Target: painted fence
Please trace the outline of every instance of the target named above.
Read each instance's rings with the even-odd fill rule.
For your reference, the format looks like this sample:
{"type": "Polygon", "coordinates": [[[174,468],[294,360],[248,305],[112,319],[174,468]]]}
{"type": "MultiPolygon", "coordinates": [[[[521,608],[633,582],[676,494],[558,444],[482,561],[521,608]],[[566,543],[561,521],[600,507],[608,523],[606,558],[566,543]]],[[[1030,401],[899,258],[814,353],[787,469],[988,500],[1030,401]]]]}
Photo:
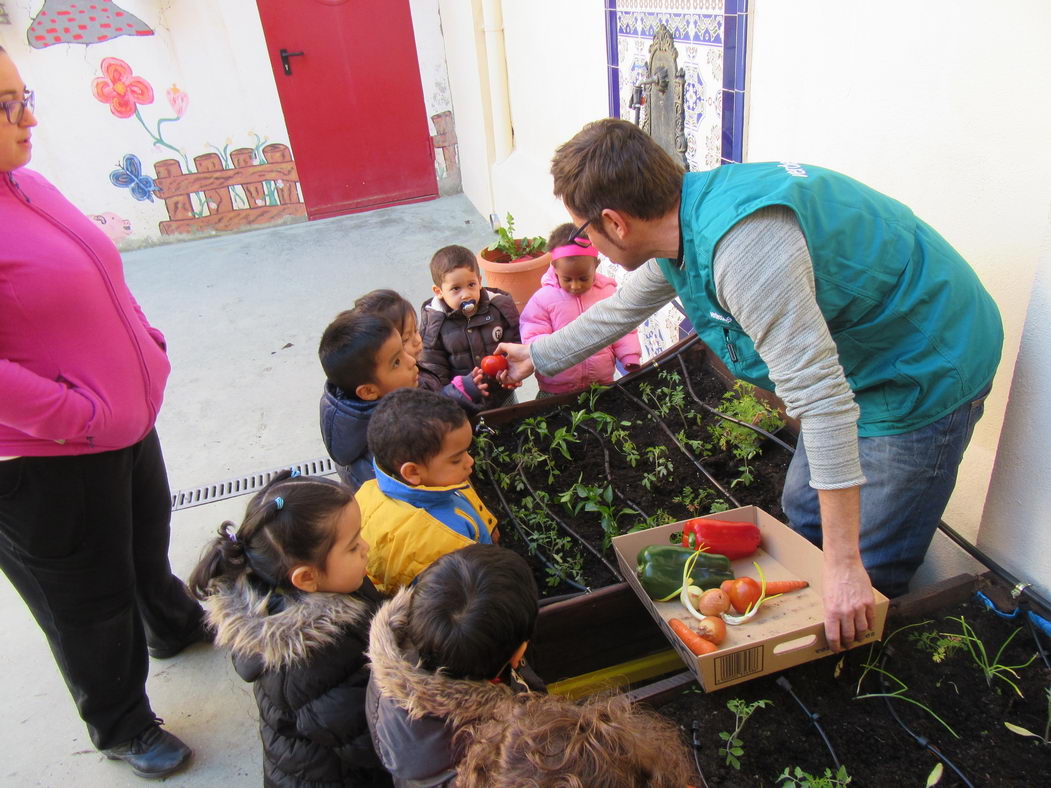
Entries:
{"type": "Polygon", "coordinates": [[[225,168],[222,158],[214,152],[193,158],[197,172],[184,174],[180,162],[174,159],[155,162],[157,196],[164,200],[170,219],[159,223],[160,232],[164,235],[201,232],[210,230],[225,231],[268,224],[285,217],[306,217],[306,211],[299,194],[297,170],[290,151],[286,145],[275,143],[261,148],[266,163],[255,164],[255,154],[251,148],[240,148],[230,152],[231,168],[225,168]],[[240,187],[247,202],[247,207],[236,207],[232,187],[240,187]],[[194,209],[194,194],[203,196],[200,208],[194,209]]]}

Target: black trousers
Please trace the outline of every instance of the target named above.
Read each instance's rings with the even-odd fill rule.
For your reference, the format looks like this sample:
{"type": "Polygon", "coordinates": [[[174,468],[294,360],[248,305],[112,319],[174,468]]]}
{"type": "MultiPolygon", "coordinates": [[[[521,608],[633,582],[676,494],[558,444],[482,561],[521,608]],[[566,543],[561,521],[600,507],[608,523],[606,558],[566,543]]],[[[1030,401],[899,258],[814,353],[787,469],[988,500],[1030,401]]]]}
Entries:
{"type": "Polygon", "coordinates": [[[170,494],[165,466],[156,430],[127,449],[88,455],[21,458],[0,462],[0,567],[17,590],[46,636],[56,661],[96,747],[105,749],[133,738],[153,723],[154,715],[145,692],[148,664],[147,643],[159,645],[183,642],[201,623],[202,609],[171,571],[168,556],[170,532],[170,494]]]}

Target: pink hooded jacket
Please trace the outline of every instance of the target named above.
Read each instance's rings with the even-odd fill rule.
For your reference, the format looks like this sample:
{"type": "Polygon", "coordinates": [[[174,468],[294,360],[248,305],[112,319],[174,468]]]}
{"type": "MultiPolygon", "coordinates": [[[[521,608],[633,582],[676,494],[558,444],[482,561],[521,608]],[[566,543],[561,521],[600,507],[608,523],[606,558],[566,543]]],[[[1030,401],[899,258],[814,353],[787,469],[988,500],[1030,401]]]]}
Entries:
{"type": "MultiPolygon", "coordinates": [[[[521,342],[528,344],[536,337],[551,334],[573,321],[592,305],[613,295],[616,290],[616,281],[596,271],[594,285],[581,296],[573,295],[561,288],[554,267],[550,267],[541,280],[541,287],[530,299],[520,315],[521,342]]],[[[593,383],[608,384],[612,383],[616,359],[625,365],[640,363],[641,350],[636,331],[633,331],[581,362],[552,377],[536,375],[541,391],[558,394],[580,391],[593,383]]]]}
{"type": "Polygon", "coordinates": [[[154,425],[170,369],[163,334],[150,326],[125,283],[120,253],[102,231],[40,175],[24,168],[0,174],[0,457],[74,455],[125,448],[143,439],[154,425]]]}

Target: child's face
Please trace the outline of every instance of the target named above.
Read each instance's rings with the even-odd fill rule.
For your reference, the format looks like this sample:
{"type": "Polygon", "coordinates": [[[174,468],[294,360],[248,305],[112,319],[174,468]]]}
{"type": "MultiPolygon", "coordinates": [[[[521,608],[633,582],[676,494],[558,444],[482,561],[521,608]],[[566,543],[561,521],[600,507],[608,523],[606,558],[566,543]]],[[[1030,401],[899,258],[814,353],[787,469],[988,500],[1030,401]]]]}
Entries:
{"type": "Polygon", "coordinates": [[[372,387],[367,393],[376,396],[363,396],[359,393],[362,399],[377,399],[395,390],[402,388],[413,388],[417,386],[418,372],[415,358],[407,351],[400,332],[394,331],[381,347],[376,358],[377,362],[372,383],[358,389],[372,387]]]}
{"type": "Polygon", "coordinates": [[[335,515],[333,526],[335,530],[335,538],[322,566],[317,569],[317,591],[323,591],[339,593],[350,593],[360,588],[366,574],[366,566],[369,546],[361,537],[361,515],[359,505],[354,499],[335,515]]]}
{"type": "Polygon", "coordinates": [[[461,484],[468,480],[472,472],[474,461],[469,452],[473,436],[470,423],[465,421],[462,425],[448,432],[443,440],[440,452],[425,463],[417,463],[416,466],[419,477],[419,486],[440,487],[461,484]]]}
{"type": "Polygon", "coordinates": [[[572,256],[558,259],[554,264],[560,287],[571,294],[579,296],[591,289],[594,283],[597,266],[596,258],[588,256],[572,256]]]}
{"type": "Polygon", "coordinates": [[[418,324],[416,315],[410,311],[406,316],[403,324],[401,327],[401,335],[404,347],[407,353],[415,359],[418,359],[422,352],[423,347],[421,335],[418,330],[418,324]]]}
{"type": "Polygon", "coordinates": [[[454,311],[459,310],[463,301],[469,299],[477,302],[480,295],[481,285],[479,273],[469,268],[458,268],[446,274],[440,287],[436,285],[432,288],[435,294],[441,298],[450,309],[454,311]]]}

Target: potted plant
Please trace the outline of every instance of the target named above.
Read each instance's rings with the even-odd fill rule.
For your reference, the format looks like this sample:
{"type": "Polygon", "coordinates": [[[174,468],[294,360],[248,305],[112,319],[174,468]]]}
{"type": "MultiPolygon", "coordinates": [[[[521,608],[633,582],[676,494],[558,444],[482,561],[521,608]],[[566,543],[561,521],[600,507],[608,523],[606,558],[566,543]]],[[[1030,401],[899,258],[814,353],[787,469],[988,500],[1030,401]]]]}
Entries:
{"type": "Polygon", "coordinates": [[[505,226],[496,228],[497,240],[476,254],[487,285],[509,292],[520,312],[531,296],[540,286],[541,279],[550,264],[550,255],[546,248],[546,243],[543,237],[515,237],[513,216],[508,212],[505,226]]]}

